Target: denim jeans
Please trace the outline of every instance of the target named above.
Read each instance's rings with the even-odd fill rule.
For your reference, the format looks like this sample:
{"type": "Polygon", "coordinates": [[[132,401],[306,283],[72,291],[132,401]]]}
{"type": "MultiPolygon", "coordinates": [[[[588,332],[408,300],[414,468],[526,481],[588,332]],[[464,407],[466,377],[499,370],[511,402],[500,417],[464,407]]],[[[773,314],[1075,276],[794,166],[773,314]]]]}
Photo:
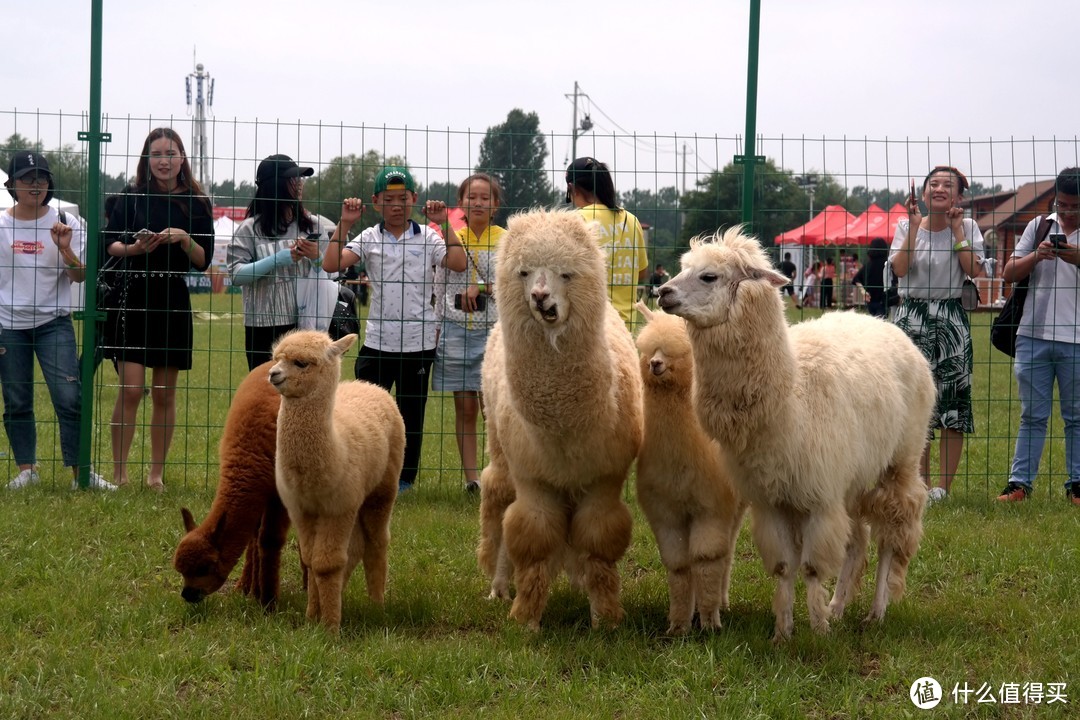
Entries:
{"type": "Polygon", "coordinates": [[[1037,474],[1045,442],[1048,422],[1052,411],[1055,378],[1058,385],[1061,414],[1064,422],[1067,475],[1065,487],[1080,481],[1080,344],[1041,340],[1018,335],[1014,367],[1021,403],[1021,417],[1009,481],[1031,487],[1037,474]]]}
{"type": "Polygon", "coordinates": [[[36,353],[58,420],[64,466],[78,465],[81,406],[81,387],[75,335],[71,318],[65,315],[33,329],[14,330],[5,328],[0,333],[0,383],[4,404],[3,423],[17,465],[35,464],[37,435],[34,408],[34,375],[33,358],[36,353]]]}

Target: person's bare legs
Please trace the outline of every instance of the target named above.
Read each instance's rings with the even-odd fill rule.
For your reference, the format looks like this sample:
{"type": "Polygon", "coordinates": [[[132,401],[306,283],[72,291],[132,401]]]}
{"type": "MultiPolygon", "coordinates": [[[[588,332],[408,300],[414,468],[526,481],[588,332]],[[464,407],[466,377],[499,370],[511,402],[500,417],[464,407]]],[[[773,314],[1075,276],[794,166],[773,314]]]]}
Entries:
{"type": "Polygon", "coordinates": [[[964,434],[958,431],[950,429],[943,429],[939,445],[940,459],[940,477],[938,485],[944,488],[947,493],[951,492],[951,487],[963,452],[964,442],[964,434]]]}
{"type": "Polygon", "coordinates": [[[110,425],[113,462],[113,482],[118,486],[126,485],[129,481],[127,463],[135,431],[135,424],[138,410],[144,394],[145,366],[136,363],[120,361],[117,365],[120,386],[110,425]]]}
{"type": "Polygon", "coordinates": [[[474,391],[454,391],[455,415],[455,433],[466,484],[479,482],[477,429],[477,417],[480,411],[481,401],[479,393],[474,391]]]}
{"type": "Polygon", "coordinates": [[[163,480],[166,460],[174,432],[176,416],[176,386],[179,372],[178,368],[170,367],[152,368],[151,398],[152,402],[152,416],[150,432],[151,442],[151,463],[147,481],[148,487],[159,492],[164,490],[163,480]]]}

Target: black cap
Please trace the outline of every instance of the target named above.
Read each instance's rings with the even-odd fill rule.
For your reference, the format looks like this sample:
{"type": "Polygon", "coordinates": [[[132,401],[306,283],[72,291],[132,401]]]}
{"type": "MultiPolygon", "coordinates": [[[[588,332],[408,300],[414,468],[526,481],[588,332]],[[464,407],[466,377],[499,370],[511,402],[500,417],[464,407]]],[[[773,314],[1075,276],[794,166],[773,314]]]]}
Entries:
{"type": "Polygon", "coordinates": [[[261,161],[257,169],[256,178],[256,185],[260,185],[266,182],[286,178],[306,177],[314,175],[314,169],[310,167],[301,167],[288,156],[283,154],[274,154],[261,161]]]}
{"type": "Polygon", "coordinates": [[[46,174],[51,178],[52,174],[49,168],[47,159],[42,155],[36,152],[28,150],[20,150],[13,154],[9,162],[7,174],[13,179],[18,179],[31,172],[38,172],[46,174]]]}

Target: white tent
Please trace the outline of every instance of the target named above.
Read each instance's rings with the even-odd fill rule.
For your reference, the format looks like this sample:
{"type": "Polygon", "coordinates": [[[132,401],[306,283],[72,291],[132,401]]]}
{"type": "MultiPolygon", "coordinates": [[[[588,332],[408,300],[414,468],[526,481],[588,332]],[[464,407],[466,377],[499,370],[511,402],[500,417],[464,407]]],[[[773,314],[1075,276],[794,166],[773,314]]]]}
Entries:
{"type": "Polygon", "coordinates": [[[214,222],[215,244],[214,252],[211,266],[227,273],[227,264],[226,259],[227,247],[232,240],[235,230],[239,225],[227,216],[223,216],[214,222]]]}

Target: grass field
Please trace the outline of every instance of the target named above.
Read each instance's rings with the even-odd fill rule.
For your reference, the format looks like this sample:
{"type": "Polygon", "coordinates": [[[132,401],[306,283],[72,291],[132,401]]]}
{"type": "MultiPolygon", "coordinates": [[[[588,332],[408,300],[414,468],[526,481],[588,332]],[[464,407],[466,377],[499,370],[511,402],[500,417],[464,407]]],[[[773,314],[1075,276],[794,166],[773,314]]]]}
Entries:
{"type": "MultiPolygon", "coordinates": [[[[0,718],[170,718],[433,717],[834,718],[922,716],[907,695],[914,680],[931,675],[944,686],[945,699],[931,714],[942,717],[1069,717],[1080,694],[1074,683],[1080,645],[1080,513],[1063,500],[1060,419],[1056,420],[1033,500],[1003,507],[993,501],[1007,471],[1019,407],[1007,362],[987,349],[987,315],[975,316],[977,422],[952,499],[927,511],[925,539],[909,575],[908,593],[878,626],[861,625],[870,601],[867,587],[826,638],[810,633],[804,603],[797,603],[795,638],[779,648],[770,645],[772,581],[765,576],[744,527],[733,575],[731,608],[719,633],[666,638],[667,585],[653,539],[627,488],[635,518],[634,543],[620,566],[627,619],[618,630],[591,632],[586,599],[560,581],[536,636],[508,620],[506,604],[486,601],[486,584],[476,566],[477,501],[461,492],[452,433],[452,405],[432,396],[422,480],[395,508],[387,603],[381,610],[368,603],[356,578],[347,589],[342,636],[334,639],[306,621],[295,541],[286,549],[281,607],[269,616],[237,593],[218,593],[194,608],[179,599],[180,578],[171,567],[171,555],[181,535],[180,506],[205,516],[216,480],[216,437],[232,390],[245,371],[233,296],[196,296],[197,306],[218,318],[196,320],[197,347],[219,349],[199,355],[181,396],[182,416],[164,496],[134,486],[113,494],[70,492],[67,475],[54,460],[43,462],[42,486],[0,495],[0,718]],[[1064,683],[1067,702],[1002,703],[1011,692],[1064,683]],[[965,688],[990,687],[995,704],[950,695],[965,688]]],[[[98,427],[106,428],[113,372],[106,366],[99,375],[98,427]]],[[[56,458],[54,423],[42,418],[42,458],[56,458]]],[[[107,431],[94,451],[100,465],[108,456],[107,431]]]]}

